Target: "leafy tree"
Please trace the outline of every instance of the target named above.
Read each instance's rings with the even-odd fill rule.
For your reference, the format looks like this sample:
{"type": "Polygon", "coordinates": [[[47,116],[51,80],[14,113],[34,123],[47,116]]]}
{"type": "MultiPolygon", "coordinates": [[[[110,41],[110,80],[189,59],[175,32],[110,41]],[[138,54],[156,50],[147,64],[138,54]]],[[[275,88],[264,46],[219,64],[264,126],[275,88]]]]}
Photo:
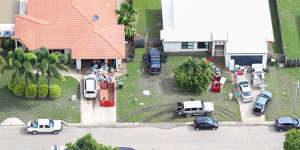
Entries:
{"type": "Polygon", "coordinates": [[[129,26],[130,22],[134,22],[136,18],[136,11],[133,7],[132,5],[127,2],[123,2],[122,4],[121,2],[120,10],[117,10],[116,13],[119,14],[119,18],[118,19],[119,23],[125,25],[125,26],[129,26]]]}
{"type": "Polygon", "coordinates": [[[67,149],[68,150],[118,150],[121,149],[117,147],[113,148],[112,146],[107,146],[100,144],[98,144],[96,140],[90,135],[92,134],[88,134],[83,137],[77,140],[75,144],[70,143],[66,143],[67,149]]]}
{"type": "Polygon", "coordinates": [[[285,140],[283,144],[284,146],[284,150],[300,150],[300,130],[292,129],[293,130],[289,130],[285,135],[285,140]]]}
{"type": "Polygon", "coordinates": [[[174,83],[176,87],[189,92],[195,92],[199,93],[204,91],[207,89],[211,82],[213,78],[214,74],[211,63],[206,63],[204,58],[200,61],[190,58],[189,58],[185,61],[174,70],[175,75],[174,76],[174,83]]]}

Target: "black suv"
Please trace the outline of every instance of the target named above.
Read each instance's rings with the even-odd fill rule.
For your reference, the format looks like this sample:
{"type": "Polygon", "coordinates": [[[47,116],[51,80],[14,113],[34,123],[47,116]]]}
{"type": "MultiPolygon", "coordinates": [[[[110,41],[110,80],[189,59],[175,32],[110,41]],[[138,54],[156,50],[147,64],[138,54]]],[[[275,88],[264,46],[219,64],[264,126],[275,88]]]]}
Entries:
{"type": "Polygon", "coordinates": [[[160,49],[156,48],[150,48],[148,52],[146,52],[148,53],[143,55],[143,59],[144,63],[148,66],[149,73],[155,75],[159,74],[161,72],[162,66],[163,63],[167,62],[167,54],[164,54],[160,49]]]}
{"type": "Polygon", "coordinates": [[[267,91],[262,91],[257,97],[257,99],[252,110],[253,113],[257,115],[261,115],[265,113],[266,110],[270,104],[270,103],[272,99],[272,93],[267,91]]]}
{"type": "Polygon", "coordinates": [[[195,119],[194,122],[194,128],[195,130],[200,129],[211,129],[216,130],[218,127],[218,121],[212,118],[208,117],[199,117],[195,119]]]}
{"type": "Polygon", "coordinates": [[[293,128],[298,129],[300,129],[300,119],[296,119],[291,117],[279,117],[281,118],[277,118],[274,124],[275,129],[278,131],[285,131],[293,128]]]}

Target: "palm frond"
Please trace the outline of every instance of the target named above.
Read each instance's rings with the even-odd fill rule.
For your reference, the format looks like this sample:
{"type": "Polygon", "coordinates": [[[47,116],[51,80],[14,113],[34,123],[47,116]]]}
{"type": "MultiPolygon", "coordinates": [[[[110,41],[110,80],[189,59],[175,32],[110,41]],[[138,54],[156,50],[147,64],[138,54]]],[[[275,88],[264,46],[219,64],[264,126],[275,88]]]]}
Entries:
{"type": "Polygon", "coordinates": [[[30,81],[34,81],[34,74],[31,72],[26,71],[27,76],[30,81]]]}
{"type": "Polygon", "coordinates": [[[61,81],[64,81],[66,79],[64,77],[57,69],[53,68],[52,69],[53,77],[61,81]]]}
{"type": "Polygon", "coordinates": [[[46,72],[48,69],[49,63],[48,65],[48,60],[47,59],[43,59],[41,62],[41,67],[40,68],[42,73],[46,73],[46,72]]]}
{"type": "Polygon", "coordinates": [[[32,63],[31,65],[30,61],[25,61],[23,64],[24,69],[29,72],[32,72],[33,70],[32,63]]]}
{"type": "Polygon", "coordinates": [[[56,66],[59,70],[68,71],[70,70],[68,67],[62,64],[57,64],[56,66]]]}
{"type": "Polygon", "coordinates": [[[8,65],[3,65],[0,69],[0,73],[3,74],[4,72],[12,70],[12,68],[8,65]]]}
{"type": "Polygon", "coordinates": [[[0,64],[5,65],[6,65],[6,61],[1,55],[0,57],[0,64]]]}

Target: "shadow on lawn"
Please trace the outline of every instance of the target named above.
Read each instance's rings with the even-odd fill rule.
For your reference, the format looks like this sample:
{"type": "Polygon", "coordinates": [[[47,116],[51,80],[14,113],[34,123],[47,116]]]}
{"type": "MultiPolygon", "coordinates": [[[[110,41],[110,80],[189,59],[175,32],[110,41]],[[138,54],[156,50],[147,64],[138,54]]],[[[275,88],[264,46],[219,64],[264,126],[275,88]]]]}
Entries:
{"type": "Polygon", "coordinates": [[[298,39],[300,42],[300,15],[299,15],[295,17],[296,24],[298,36],[299,39],[298,39]]]}

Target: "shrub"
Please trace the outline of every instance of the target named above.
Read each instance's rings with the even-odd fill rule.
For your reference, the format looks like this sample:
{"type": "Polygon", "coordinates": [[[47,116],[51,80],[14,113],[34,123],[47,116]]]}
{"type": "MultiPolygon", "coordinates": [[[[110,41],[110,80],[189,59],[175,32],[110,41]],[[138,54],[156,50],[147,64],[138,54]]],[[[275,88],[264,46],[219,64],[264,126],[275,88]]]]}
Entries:
{"type": "Polygon", "coordinates": [[[284,150],[300,150],[300,131],[295,129],[292,129],[288,131],[285,135],[285,140],[283,144],[284,146],[284,150]]]}
{"type": "Polygon", "coordinates": [[[25,84],[23,83],[17,83],[14,88],[13,91],[14,95],[19,96],[24,96],[25,90],[25,84]]]}
{"type": "Polygon", "coordinates": [[[33,98],[37,96],[37,85],[33,84],[32,84],[28,85],[28,86],[25,91],[25,97],[28,98],[33,98]]]}
{"type": "Polygon", "coordinates": [[[8,84],[8,89],[11,91],[13,91],[15,86],[16,85],[12,82],[14,81],[9,81],[8,84]]]}
{"type": "Polygon", "coordinates": [[[51,85],[50,88],[50,93],[49,94],[50,98],[56,98],[60,96],[61,96],[61,88],[57,85],[51,85]]]}
{"type": "Polygon", "coordinates": [[[38,96],[39,98],[43,98],[47,96],[48,94],[48,85],[44,84],[43,84],[41,85],[40,86],[40,87],[38,91],[38,96]]]}
{"type": "Polygon", "coordinates": [[[189,59],[178,66],[174,71],[175,75],[174,76],[174,83],[176,87],[181,89],[185,91],[192,92],[200,93],[206,90],[210,84],[213,78],[214,73],[212,68],[212,64],[204,62],[206,61],[203,58],[200,62],[195,60],[191,58],[189,58],[189,59]]]}

